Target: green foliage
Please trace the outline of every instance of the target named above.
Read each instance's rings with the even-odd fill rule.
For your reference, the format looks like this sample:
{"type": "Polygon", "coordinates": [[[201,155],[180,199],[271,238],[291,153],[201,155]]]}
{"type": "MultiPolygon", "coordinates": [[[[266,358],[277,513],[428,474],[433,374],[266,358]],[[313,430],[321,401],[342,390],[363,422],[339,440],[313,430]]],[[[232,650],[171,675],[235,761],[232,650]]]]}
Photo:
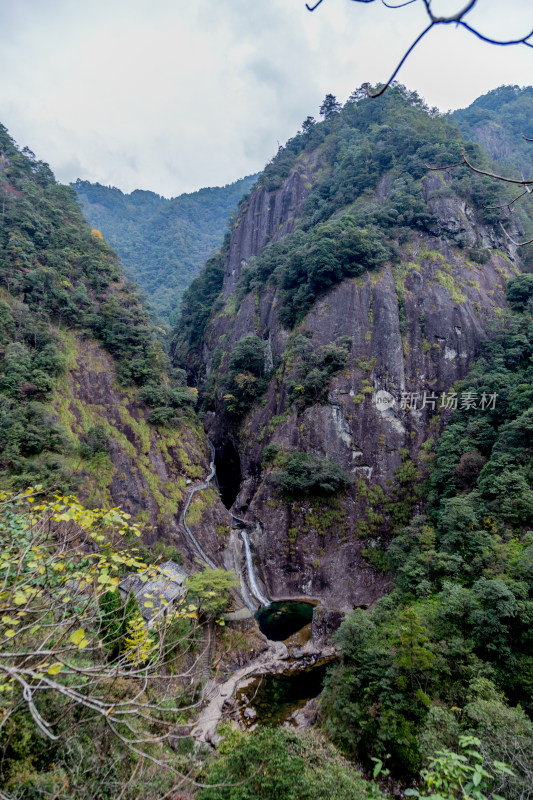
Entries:
{"type": "Polygon", "coordinates": [[[106,239],[119,255],[130,278],[138,283],[151,309],[166,323],[175,323],[177,316],[177,310],[182,296],[205,262],[221,245],[230,213],[255,182],[256,176],[250,176],[223,187],[205,188],[190,194],[183,194],[170,200],[148,191],[135,190],[130,194],[125,194],[116,188],[80,180],[72,185],[80,200],[85,214],[91,225],[102,231],[106,239]]]}
{"type": "Polygon", "coordinates": [[[85,458],[91,458],[98,453],[108,453],[108,435],[104,426],[99,424],[90,428],[86,436],[86,440],[80,447],[80,454],[85,458]]]}
{"type": "Polygon", "coordinates": [[[251,261],[243,270],[238,292],[242,296],[252,289],[258,289],[267,282],[279,287],[283,305],[280,311],[280,319],[284,325],[291,327],[304,316],[319,296],[346,278],[356,276],[385,262],[389,256],[389,251],[383,246],[383,237],[376,229],[357,226],[354,216],[344,214],[339,220],[318,224],[306,231],[300,230],[265,248],[259,257],[251,261]]]}
{"type": "Polygon", "coordinates": [[[269,374],[266,369],[265,362],[266,354],[264,342],[254,335],[247,335],[238,341],[230,354],[228,371],[226,376],[221,382],[221,389],[226,409],[231,415],[239,416],[247,412],[256,398],[263,394],[268,384],[269,374]]]}
{"type": "Polygon", "coordinates": [[[313,496],[331,496],[344,490],[351,482],[350,476],[333,460],[325,457],[312,456],[297,451],[291,455],[284,464],[283,469],[274,473],[271,478],[275,486],[284,497],[290,500],[313,496]]]}
{"type": "Polygon", "coordinates": [[[351,345],[351,338],[344,336],[318,350],[314,349],[313,344],[307,336],[298,333],[289,342],[284,354],[287,387],[289,392],[289,399],[300,410],[315,403],[324,401],[327,397],[327,389],[331,376],[345,367],[347,362],[351,345]]]}
{"type": "Polygon", "coordinates": [[[481,744],[480,740],[475,737],[464,735],[459,737],[460,754],[447,750],[440,751],[430,758],[428,768],[423,770],[421,774],[424,782],[424,787],[429,794],[422,794],[415,790],[407,792],[408,796],[432,798],[430,800],[450,800],[472,798],[476,800],[487,800],[491,798],[498,798],[499,794],[493,793],[492,789],[495,781],[499,781],[502,775],[508,775],[512,774],[508,767],[500,761],[495,760],[491,765],[485,764],[483,757],[478,750],[481,744]]]}
{"type": "Polygon", "coordinates": [[[203,571],[195,573],[186,579],[187,595],[200,611],[210,617],[215,617],[226,610],[231,601],[231,589],[239,584],[233,572],[229,572],[222,569],[205,568],[203,571]]]}
{"type": "Polygon", "coordinates": [[[530,305],[533,297],[533,274],[527,273],[519,276],[508,282],[506,297],[510,305],[515,311],[522,312],[530,305]]]}
{"type": "Polygon", "coordinates": [[[138,617],[140,613],[138,602],[131,591],[124,602],[119,592],[107,590],[98,598],[103,643],[107,648],[110,660],[115,660],[125,648],[125,641],[130,631],[132,621],[138,617]]]}
{"type": "Polygon", "coordinates": [[[183,416],[187,409],[193,408],[197,401],[197,390],[181,386],[175,387],[167,384],[150,382],[141,387],[138,396],[140,401],[152,409],[148,419],[152,424],[160,426],[171,425],[176,425],[183,416]]]}
{"type": "Polygon", "coordinates": [[[218,253],[208,260],[199,275],[192,282],[183,296],[181,307],[179,324],[174,329],[171,345],[171,352],[176,363],[187,363],[190,359],[190,351],[197,347],[201,341],[208,318],[213,310],[214,304],[222,289],[224,274],[224,264],[229,246],[229,238],[227,234],[222,249],[218,253]]]}
{"type": "MultiPolygon", "coordinates": [[[[46,406],[65,370],[66,360],[57,331],[58,326],[77,327],[95,336],[116,359],[119,379],[122,383],[160,382],[166,366],[166,358],[141,306],[134,287],[124,282],[118,260],[97,231],[91,232],[85,223],[73,190],[57,184],[47,165],[37,160],[30,150],[19,151],[5,129],[0,126],[0,154],[4,168],[1,181],[0,282],[2,297],[0,304],[0,472],[16,487],[38,482],[48,487],[72,487],[72,478],[65,473],[64,461],[72,446],[46,406]]],[[[80,451],[87,457],[103,450],[102,442],[92,430],[80,451]]]]}
{"type": "Polygon", "coordinates": [[[368,797],[368,785],[359,774],[337,751],[314,732],[301,733],[287,728],[270,729],[260,728],[252,734],[230,731],[220,746],[221,758],[211,766],[206,780],[206,784],[220,784],[216,787],[201,789],[198,800],[304,800],[363,800],[368,797]]]}

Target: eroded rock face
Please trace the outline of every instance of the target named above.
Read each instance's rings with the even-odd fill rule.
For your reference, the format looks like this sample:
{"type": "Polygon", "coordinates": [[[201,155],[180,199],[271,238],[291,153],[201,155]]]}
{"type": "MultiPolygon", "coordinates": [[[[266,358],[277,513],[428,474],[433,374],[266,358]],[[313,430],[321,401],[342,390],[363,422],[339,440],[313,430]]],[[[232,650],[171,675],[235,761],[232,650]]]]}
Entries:
{"type": "MultiPolygon", "coordinates": [[[[379,556],[394,523],[406,521],[420,506],[412,485],[422,477],[430,443],[420,447],[438,434],[450,413],[440,407],[442,393],[449,393],[454,382],[465,376],[472,361],[478,356],[488,328],[506,306],[505,282],[519,270],[519,259],[496,230],[478,225],[474,213],[463,200],[452,194],[442,175],[430,174],[423,184],[424,199],[437,219],[433,234],[414,234],[401,248],[401,262],[344,282],[317,300],[300,327],[316,350],[344,335],[352,341],[347,368],[332,377],[326,401],[302,409],[289,402],[288,374],[281,360],[291,333],[278,323],[278,297],[273,286],[266,286],[258,297],[248,294],[236,313],[223,312],[210,321],[204,341],[206,373],[210,375],[212,352],[222,344],[226,356],[240,338],[252,332],[264,340],[275,371],[262,401],[249,412],[238,428],[225,415],[220,398],[206,418],[208,434],[215,443],[230,438],[239,452],[243,482],[233,508],[238,515],[258,524],[262,533],[253,539],[258,571],[271,597],[313,596],[341,609],[369,605],[387,590],[388,578],[379,568],[379,556]],[[297,450],[332,458],[352,476],[353,486],[343,497],[321,504],[282,501],[269,478],[273,468],[262,464],[265,445],[274,444],[284,452],[297,450]],[[485,263],[472,261],[469,248],[484,249],[485,263]]],[[[291,174],[283,187],[272,196],[264,188],[255,192],[233,235],[224,288],[225,298],[233,293],[243,260],[261,251],[261,236],[276,227],[278,237],[292,228],[292,216],[300,201],[298,174],[291,174]]],[[[388,192],[386,181],[381,182],[376,199],[388,192]]]]}
{"type": "MultiPolygon", "coordinates": [[[[55,407],[62,423],[68,430],[74,442],[81,441],[91,426],[102,425],[108,436],[108,457],[79,463],[75,469],[81,470],[85,495],[93,505],[120,506],[144,526],[144,541],[151,545],[161,540],[167,545],[173,544],[183,553],[189,566],[194,566],[197,553],[185,533],[182,523],[182,512],[191,487],[201,482],[209,472],[210,452],[203,430],[192,422],[185,423],[178,429],[157,429],[147,422],[148,410],[137,401],[135,389],[124,390],[118,385],[113,359],[96,341],[72,337],[71,348],[73,354],[67,382],[61,386],[55,407]]],[[[198,494],[201,506],[196,509],[195,523],[188,521],[202,547],[216,563],[221,564],[226,538],[216,533],[232,521],[215,491],[207,495],[198,494]]]]}
{"type": "Polygon", "coordinates": [[[311,185],[309,178],[317,168],[319,161],[318,155],[315,153],[302,158],[297,168],[292,171],[280,189],[270,193],[266,188],[262,187],[253,192],[244,208],[232,234],[229,254],[226,264],[223,293],[224,299],[232,295],[240,277],[243,265],[250,256],[258,255],[267,242],[278,240],[293,230],[303,202],[311,185]]]}

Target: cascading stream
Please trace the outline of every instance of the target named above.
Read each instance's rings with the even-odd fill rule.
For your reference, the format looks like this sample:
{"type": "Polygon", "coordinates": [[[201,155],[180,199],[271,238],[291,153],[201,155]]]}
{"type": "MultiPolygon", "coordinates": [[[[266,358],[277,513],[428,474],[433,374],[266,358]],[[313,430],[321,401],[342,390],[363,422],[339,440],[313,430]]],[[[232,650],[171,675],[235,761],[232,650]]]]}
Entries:
{"type": "Polygon", "coordinates": [[[206,554],[186,522],[186,515],[193,497],[196,492],[201,491],[208,488],[210,482],[216,473],[215,472],[214,460],[211,463],[211,471],[205,483],[191,490],[183,512],[182,519],[184,527],[195,548],[201,557],[211,568],[215,569],[217,567],[214,563],[206,554]]]}
{"type": "MultiPolygon", "coordinates": [[[[253,614],[257,609],[257,603],[263,606],[268,606],[270,602],[262,593],[257,584],[248,537],[243,527],[240,531],[244,547],[248,578],[251,591],[257,602],[255,602],[249,592],[242,574],[239,569],[241,595],[244,603],[253,614]]],[[[211,440],[207,439],[210,449],[211,455],[210,472],[204,483],[192,489],[187,500],[182,517],[184,527],[195,549],[208,566],[215,569],[216,565],[207,555],[192,532],[186,521],[186,516],[195,493],[207,489],[213,479],[218,491],[219,487],[215,464],[215,449],[211,440]]],[[[243,521],[235,518],[240,527],[246,525],[243,521]]]]}
{"type": "Polygon", "coordinates": [[[250,546],[248,536],[245,530],[241,528],[241,537],[244,545],[247,569],[248,575],[248,579],[252,593],[262,606],[268,606],[270,602],[262,593],[258,586],[255,574],[250,546]]]}
{"type": "MultiPolygon", "coordinates": [[[[234,516],[234,521],[239,525],[242,539],[244,545],[249,585],[253,596],[261,606],[267,606],[271,603],[262,593],[258,586],[255,574],[249,541],[245,529],[246,522],[234,516]]],[[[239,575],[241,588],[241,593],[244,603],[252,612],[256,610],[256,604],[251,597],[241,572],[239,575]]],[[[219,485],[215,463],[215,448],[209,437],[207,440],[210,448],[213,470],[214,468],[214,479],[216,487],[219,491],[219,485]]]]}

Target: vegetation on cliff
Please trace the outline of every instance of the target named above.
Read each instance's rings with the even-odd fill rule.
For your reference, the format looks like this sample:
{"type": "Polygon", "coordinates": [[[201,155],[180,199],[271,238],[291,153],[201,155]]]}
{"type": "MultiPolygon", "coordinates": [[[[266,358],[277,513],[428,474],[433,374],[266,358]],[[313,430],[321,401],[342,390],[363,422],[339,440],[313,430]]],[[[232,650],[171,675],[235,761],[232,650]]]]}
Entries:
{"type": "Polygon", "coordinates": [[[479,737],[484,755],[509,762],[516,776],[504,778],[502,792],[506,798],[527,798],[532,782],[530,755],[533,751],[531,621],[533,606],[533,360],[532,287],[527,275],[509,283],[508,294],[522,310],[510,316],[486,344],[483,358],[475,364],[461,386],[479,394],[498,392],[498,404],[487,414],[469,417],[457,411],[436,446],[436,460],[429,480],[425,515],[417,517],[391,542],[386,555],[395,589],[369,612],[353,611],[336,634],[343,662],[328,678],[323,705],[326,726],[335,741],[354,756],[367,762],[371,756],[387,757],[389,767],[400,774],[414,771],[441,746],[457,747],[460,733],[469,732],[479,737]]]}
{"type": "MultiPolygon", "coordinates": [[[[115,360],[119,384],[145,386],[142,400],[152,408],[153,421],[157,424],[171,424],[196,402],[196,394],[183,388],[184,374],[178,371],[168,374],[166,356],[141,304],[135,286],[125,281],[119,261],[100,233],[87,227],[73,189],[57,184],[49,168],[26,149],[19,151],[3,126],[0,130],[1,177],[0,190],[2,205],[0,263],[0,473],[15,486],[22,487],[35,483],[66,488],[72,484],[72,464],[66,467],[64,455],[77,456],[72,441],[51,406],[56,390],[64,387],[69,354],[64,331],[75,329],[80,337],[95,337],[115,360]]],[[[85,432],[81,455],[87,457],[106,450],[106,436],[92,425],[85,432]]]]}

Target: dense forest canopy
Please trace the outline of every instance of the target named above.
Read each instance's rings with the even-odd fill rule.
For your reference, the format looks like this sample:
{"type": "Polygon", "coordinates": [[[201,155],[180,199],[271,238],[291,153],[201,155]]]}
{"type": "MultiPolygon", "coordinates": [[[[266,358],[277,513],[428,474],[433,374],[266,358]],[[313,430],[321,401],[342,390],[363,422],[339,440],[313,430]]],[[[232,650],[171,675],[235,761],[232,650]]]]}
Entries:
{"type": "Polygon", "coordinates": [[[160,321],[174,323],[182,295],[208,258],[219,249],[230,216],[241,197],[249,191],[258,176],[249,176],[223,187],[205,188],[193,193],[183,194],[170,200],[148,191],[136,190],[128,195],[116,188],[80,180],[72,184],[82,204],[84,212],[91,225],[102,231],[110,245],[116,249],[130,278],[137,282],[144,295],[144,301],[160,321]]]}

